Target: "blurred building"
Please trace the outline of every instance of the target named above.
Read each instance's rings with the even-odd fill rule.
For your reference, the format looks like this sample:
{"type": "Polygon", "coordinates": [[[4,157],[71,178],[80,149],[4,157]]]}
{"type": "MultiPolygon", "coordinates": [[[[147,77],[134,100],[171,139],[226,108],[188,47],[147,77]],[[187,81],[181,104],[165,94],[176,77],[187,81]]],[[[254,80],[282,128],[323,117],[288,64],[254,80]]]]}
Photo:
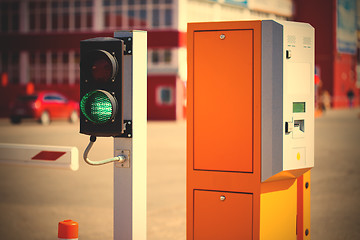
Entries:
{"type": "Polygon", "coordinates": [[[317,73],[322,81],[322,92],[326,94],[326,91],[330,93],[331,97],[332,106],[336,108],[349,107],[349,97],[353,96],[353,106],[359,106],[360,70],[360,57],[359,53],[360,41],[360,0],[295,0],[295,9],[294,20],[310,23],[315,29],[315,57],[317,73]]]}
{"type": "Polygon", "coordinates": [[[0,0],[0,72],[1,76],[0,103],[0,116],[6,116],[9,104],[18,94],[26,92],[26,85],[30,83],[34,84],[35,90],[54,89],[64,93],[71,98],[79,100],[79,42],[84,39],[102,36],[113,36],[114,30],[123,30],[140,29],[148,31],[148,120],[173,120],[185,117],[186,97],[186,30],[187,22],[202,21],[273,19],[284,20],[291,19],[293,15],[293,0],[274,0],[270,1],[256,0],[110,0],[0,0]]]}

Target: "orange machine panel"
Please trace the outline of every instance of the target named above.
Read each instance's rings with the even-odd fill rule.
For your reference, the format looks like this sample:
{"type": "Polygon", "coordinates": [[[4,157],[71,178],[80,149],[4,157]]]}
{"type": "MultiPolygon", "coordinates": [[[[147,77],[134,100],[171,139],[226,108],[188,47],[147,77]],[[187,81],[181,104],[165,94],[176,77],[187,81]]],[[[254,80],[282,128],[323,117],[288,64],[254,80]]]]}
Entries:
{"type": "Polygon", "coordinates": [[[194,31],[194,60],[193,64],[194,100],[194,169],[199,170],[229,171],[238,172],[253,172],[253,74],[253,30],[248,30],[194,31]]]}
{"type": "Polygon", "coordinates": [[[260,181],[261,121],[261,21],[241,21],[240,22],[189,23],[187,45],[188,53],[187,120],[187,240],[220,239],[246,239],[260,240],[260,181]],[[221,195],[225,196],[225,201],[220,200],[221,195]]]}
{"type": "Polygon", "coordinates": [[[221,239],[232,240],[252,240],[252,194],[235,193],[211,191],[195,190],[194,195],[194,240],[217,240],[221,239]]]}

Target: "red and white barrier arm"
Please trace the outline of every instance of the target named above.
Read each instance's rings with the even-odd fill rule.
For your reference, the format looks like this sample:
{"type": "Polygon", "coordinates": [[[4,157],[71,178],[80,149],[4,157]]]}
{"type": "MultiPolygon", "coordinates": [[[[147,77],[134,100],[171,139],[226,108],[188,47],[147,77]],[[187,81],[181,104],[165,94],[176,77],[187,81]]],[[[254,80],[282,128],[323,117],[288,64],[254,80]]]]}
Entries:
{"type": "Polygon", "coordinates": [[[56,168],[70,169],[74,171],[78,170],[79,166],[79,155],[77,147],[59,146],[31,145],[17,144],[6,144],[0,143],[0,163],[11,164],[25,165],[29,165],[41,167],[56,168]]]}

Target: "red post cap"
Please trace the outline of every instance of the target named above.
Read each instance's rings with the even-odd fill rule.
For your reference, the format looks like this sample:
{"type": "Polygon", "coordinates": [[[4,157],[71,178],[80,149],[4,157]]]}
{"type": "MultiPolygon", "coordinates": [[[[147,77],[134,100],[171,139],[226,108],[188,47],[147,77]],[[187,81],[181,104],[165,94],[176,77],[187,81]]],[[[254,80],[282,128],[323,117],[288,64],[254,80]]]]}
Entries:
{"type": "Polygon", "coordinates": [[[78,237],[78,223],[74,221],[70,220],[65,220],[58,223],[58,238],[67,239],[77,239],[78,237]]]}

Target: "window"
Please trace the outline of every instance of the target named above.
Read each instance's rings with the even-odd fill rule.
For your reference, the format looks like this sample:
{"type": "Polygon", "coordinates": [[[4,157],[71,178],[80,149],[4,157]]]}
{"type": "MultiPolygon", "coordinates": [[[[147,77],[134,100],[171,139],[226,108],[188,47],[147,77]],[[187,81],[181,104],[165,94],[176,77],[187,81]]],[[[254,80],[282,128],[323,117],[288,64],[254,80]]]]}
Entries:
{"type": "Polygon", "coordinates": [[[156,64],[159,63],[159,52],[155,50],[155,51],[152,52],[152,63],[156,64]]]}
{"type": "Polygon", "coordinates": [[[152,49],[154,50],[149,50],[149,55],[151,55],[151,60],[150,58],[151,63],[149,64],[154,65],[160,65],[162,66],[167,65],[171,65],[173,60],[173,58],[172,49],[152,49]]]}
{"type": "Polygon", "coordinates": [[[29,16],[29,29],[32,31],[64,31],[83,30],[87,30],[92,28],[92,12],[93,0],[77,0],[73,1],[67,0],[54,0],[50,1],[42,0],[31,0],[28,2],[29,16]]]}
{"type": "Polygon", "coordinates": [[[172,58],[170,57],[172,57],[171,54],[171,50],[168,50],[168,49],[164,51],[164,62],[167,63],[171,63],[172,58]]]}
{"type": "MultiPolygon", "coordinates": [[[[84,30],[93,28],[92,27],[92,20],[93,16],[92,11],[93,2],[90,0],[78,0],[74,2],[74,14],[73,23],[70,21],[70,25],[72,25],[76,29],[82,29],[84,30]]],[[[73,19],[70,16],[70,20],[73,19]]]]}
{"type": "Polygon", "coordinates": [[[29,9],[30,25],[29,23],[30,30],[35,31],[45,31],[49,22],[47,19],[47,10],[49,5],[47,1],[30,1],[28,7],[29,5],[29,9]]]}
{"type": "Polygon", "coordinates": [[[112,19],[111,14],[111,12],[109,10],[105,10],[107,11],[104,11],[104,26],[107,28],[111,27],[112,23],[111,25],[111,17],[112,19]]]}
{"type": "Polygon", "coordinates": [[[133,8],[125,8],[124,6],[127,2],[128,1],[120,0],[103,0],[102,5],[103,3],[104,19],[104,27],[107,29],[117,29],[122,28],[126,25],[130,24],[133,25],[135,24],[134,19],[134,17],[130,18],[131,17],[124,18],[124,16],[132,15],[134,16],[135,14],[133,8]]]}
{"type": "Polygon", "coordinates": [[[36,64],[37,76],[36,83],[46,84],[46,64],[47,60],[46,53],[44,52],[38,52],[35,57],[36,64]]]}
{"type": "Polygon", "coordinates": [[[19,83],[19,53],[17,52],[3,52],[1,53],[0,54],[0,75],[3,73],[7,73],[8,75],[8,81],[11,83],[19,83]]]}
{"type": "Polygon", "coordinates": [[[49,94],[44,96],[44,101],[48,101],[51,102],[49,101],[58,102],[66,102],[67,100],[62,96],[54,94],[49,94]]]}
{"type": "Polygon", "coordinates": [[[153,13],[152,20],[152,27],[157,28],[167,28],[172,27],[173,23],[173,10],[171,10],[175,7],[172,0],[163,0],[161,1],[157,0],[153,0],[152,9],[153,7],[152,15],[153,13]]]}
{"type": "Polygon", "coordinates": [[[135,25],[135,14],[134,10],[130,10],[132,9],[128,10],[128,26],[130,27],[134,27],[135,25]]]}
{"type": "Polygon", "coordinates": [[[19,31],[19,27],[20,9],[19,1],[9,1],[7,2],[0,2],[0,22],[1,20],[0,28],[0,32],[12,32],[19,31]]]}
{"type": "Polygon", "coordinates": [[[52,28],[53,30],[57,30],[59,28],[59,24],[58,22],[59,16],[56,10],[58,7],[58,3],[56,2],[52,2],[52,28]]]}
{"type": "Polygon", "coordinates": [[[160,24],[160,10],[158,9],[153,9],[152,16],[152,26],[154,27],[158,27],[160,24]]]}
{"type": "Polygon", "coordinates": [[[157,101],[156,101],[158,105],[171,105],[174,103],[173,98],[174,100],[173,93],[173,88],[169,86],[161,86],[157,88],[157,101]]]}
{"type": "Polygon", "coordinates": [[[116,11],[115,18],[115,26],[119,27],[123,26],[123,18],[122,9],[121,11],[120,9],[116,11]]]}
{"type": "Polygon", "coordinates": [[[65,63],[69,63],[69,54],[67,53],[63,53],[62,58],[63,59],[62,62],[65,63]]]}
{"type": "Polygon", "coordinates": [[[34,83],[41,84],[66,84],[73,83],[76,78],[75,76],[77,69],[69,66],[74,63],[75,59],[75,54],[70,55],[69,52],[30,52],[29,57],[29,80],[34,83]]]}
{"type": "Polygon", "coordinates": [[[165,26],[172,26],[172,17],[173,13],[172,15],[172,10],[170,9],[166,9],[165,12],[165,26]]]}
{"type": "Polygon", "coordinates": [[[65,1],[62,2],[62,26],[63,30],[68,30],[70,25],[69,20],[69,2],[65,0],[65,1]]]}
{"type": "Polygon", "coordinates": [[[147,19],[147,13],[145,9],[141,9],[140,12],[140,26],[145,27],[146,27],[147,19]]]}
{"type": "Polygon", "coordinates": [[[161,102],[167,104],[171,102],[171,90],[166,88],[162,88],[160,92],[161,102]]]}
{"type": "Polygon", "coordinates": [[[172,0],[125,0],[102,0],[102,4],[104,13],[103,17],[103,21],[105,29],[132,29],[136,28],[140,29],[151,28],[167,28],[171,27],[174,23],[173,16],[174,1],[172,0]]]}

